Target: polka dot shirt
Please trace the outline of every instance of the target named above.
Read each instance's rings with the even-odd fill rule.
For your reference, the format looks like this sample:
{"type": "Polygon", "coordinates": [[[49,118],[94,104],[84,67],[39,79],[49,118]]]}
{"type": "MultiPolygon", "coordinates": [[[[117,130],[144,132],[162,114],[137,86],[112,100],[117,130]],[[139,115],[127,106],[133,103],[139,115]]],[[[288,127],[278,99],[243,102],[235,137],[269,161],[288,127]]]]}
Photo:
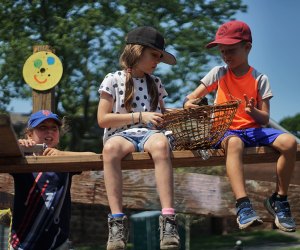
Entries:
{"type": "MultiPolygon", "coordinates": [[[[128,113],[124,106],[125,90],[125,86],[126,76],[125,71],[116,71],[116,72],[107,74],[100,86],[98,92],[100,93],[105,92],[112,96],[114,100],[113,113],[122,114],[128,113]]],[[[150,97],[148,94],[146,79],[145,77],[143,78],[133,78],[134,86],[134,94],[132,106],[133,112],[143,112],[150,111],[150,97]]],[[[116,128],[105,128],[104,133],[103,140],[104,142],[111,136],[117,133],[122,133],[129,134],[132,136],[140,136],[146,133],[150,129],[144,124],[134,123],[136,124],[127,125],[122,127],[116,128]]],[[[162,83],[161,82],[160,78],[151,75],[154,81],[157,86],[159,95],[159,101],[163,100],[167,95],[167,93],[162,83]]],[[[162,113],[159,102],[155,112],[162,113]]]]}

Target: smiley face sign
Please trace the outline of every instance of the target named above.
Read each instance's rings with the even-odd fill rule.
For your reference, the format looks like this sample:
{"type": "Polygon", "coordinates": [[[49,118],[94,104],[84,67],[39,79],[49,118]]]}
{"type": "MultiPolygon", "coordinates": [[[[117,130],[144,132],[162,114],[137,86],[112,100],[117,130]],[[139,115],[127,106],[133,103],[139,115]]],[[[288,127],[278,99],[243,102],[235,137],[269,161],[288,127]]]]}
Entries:
{"type": "Polygon", "coordinates": [[[26,83],[32,88],[36,90],[47,90],[52,88],[58,83],[61,78],[63,71],[62,64],[60,60],[56,55],[51,52],[45,51],[41,51],[35,53],[28,58],[25,63],[23,67],[23,77],[26,83]]]}

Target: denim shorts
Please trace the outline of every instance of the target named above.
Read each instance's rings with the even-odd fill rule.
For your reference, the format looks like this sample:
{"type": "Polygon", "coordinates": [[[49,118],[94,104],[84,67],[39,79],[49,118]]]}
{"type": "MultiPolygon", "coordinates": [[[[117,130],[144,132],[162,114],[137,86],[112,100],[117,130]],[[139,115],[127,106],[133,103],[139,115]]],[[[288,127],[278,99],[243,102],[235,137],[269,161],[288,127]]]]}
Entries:
{"type": "Polygon", "coordinates": [[[110,137],[111,138],[116,136],[120,136],[124,138],[133,143],[136,152],[143,152],[144,150],[144,146],[145,142],[149,139],[149,137],[156,133],[163,133],[163,131],[157,130],[150,130],[143,134],[138,136],[136,135],[125,134],[121,132],[122,133],[117,133],[110,137]]]}
{"type": "Polygon", "coordinates": [[[232,136],[236,136],[240,138],[244,143],[245,147],[267,146],[273,143],[279,135],[286,133],[280,130],[271,128],[247,128],[249,129],[235,130],[230,130],[226,131],[223,137],[216,143],[215,148],[219,148],[222,141],[226,138],[232,136]]]}

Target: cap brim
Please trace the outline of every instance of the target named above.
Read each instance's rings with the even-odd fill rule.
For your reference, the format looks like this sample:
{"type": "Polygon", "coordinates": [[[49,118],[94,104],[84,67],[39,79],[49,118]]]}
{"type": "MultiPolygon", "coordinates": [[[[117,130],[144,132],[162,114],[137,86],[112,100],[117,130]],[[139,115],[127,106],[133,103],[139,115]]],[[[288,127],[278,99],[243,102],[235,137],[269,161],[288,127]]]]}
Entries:
{"type": "Polygon", "coordinates": [[[171,65],[175,65],[177,62],[175,56],[174,57],[171,53],[164,51],[166,50],[161,50],[154,46],[152,46],[148,43],[144,43],[140,41],[138,42],[135,41],[135,42],[128,40],[127,39],[126,44],[137,44],[152,48],[161,52],[163,56],[162,55],[161,62],[171,65]]]}
{"type": "Polygon", "coordinates": [[[152,48],[161,52],[162,54],[161,62],[171,65],[175,65],[177,62],[175,56],[174,56],[170,53],[164,50],[161,50],[155,47],[148,44],[144,44],[140,43],[139,44],[152,48]]]}
{"type": "Polygon", "coordinates": [[[217,39],[212,42],[211,42],[205,46],[207,47],[205,48],[211,48],[216,46],[220,44],[228,45],[232,45],[238,43],[242,41],[241,39],[225,38],[221,39],[217,39]]]}
{"type": "Polygon", "coordinates": [[[171,65],[175,65],[177,62],[176,63],[176,58],[171,54],[165,51],[161,51],[162,55],[163,55],[161,59],[161,62],[171,65]]]}

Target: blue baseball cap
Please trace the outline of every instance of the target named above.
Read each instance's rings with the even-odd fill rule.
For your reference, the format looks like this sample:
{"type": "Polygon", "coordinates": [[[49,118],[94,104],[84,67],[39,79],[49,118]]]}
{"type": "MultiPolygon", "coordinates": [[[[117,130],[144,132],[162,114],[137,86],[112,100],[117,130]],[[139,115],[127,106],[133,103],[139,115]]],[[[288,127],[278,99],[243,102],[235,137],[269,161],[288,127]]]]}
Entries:
{"type": "Polygon", "coordinates": [[[55,114],[48,110],[41,110],[37,112],[32,114],[29,119],[28,122],[28,127],[30,128],[34,128],[44,121],[48,119],[52,119],[60,126],[62,125],[61,121],[58,116],[59,115],[55,114]]]}

